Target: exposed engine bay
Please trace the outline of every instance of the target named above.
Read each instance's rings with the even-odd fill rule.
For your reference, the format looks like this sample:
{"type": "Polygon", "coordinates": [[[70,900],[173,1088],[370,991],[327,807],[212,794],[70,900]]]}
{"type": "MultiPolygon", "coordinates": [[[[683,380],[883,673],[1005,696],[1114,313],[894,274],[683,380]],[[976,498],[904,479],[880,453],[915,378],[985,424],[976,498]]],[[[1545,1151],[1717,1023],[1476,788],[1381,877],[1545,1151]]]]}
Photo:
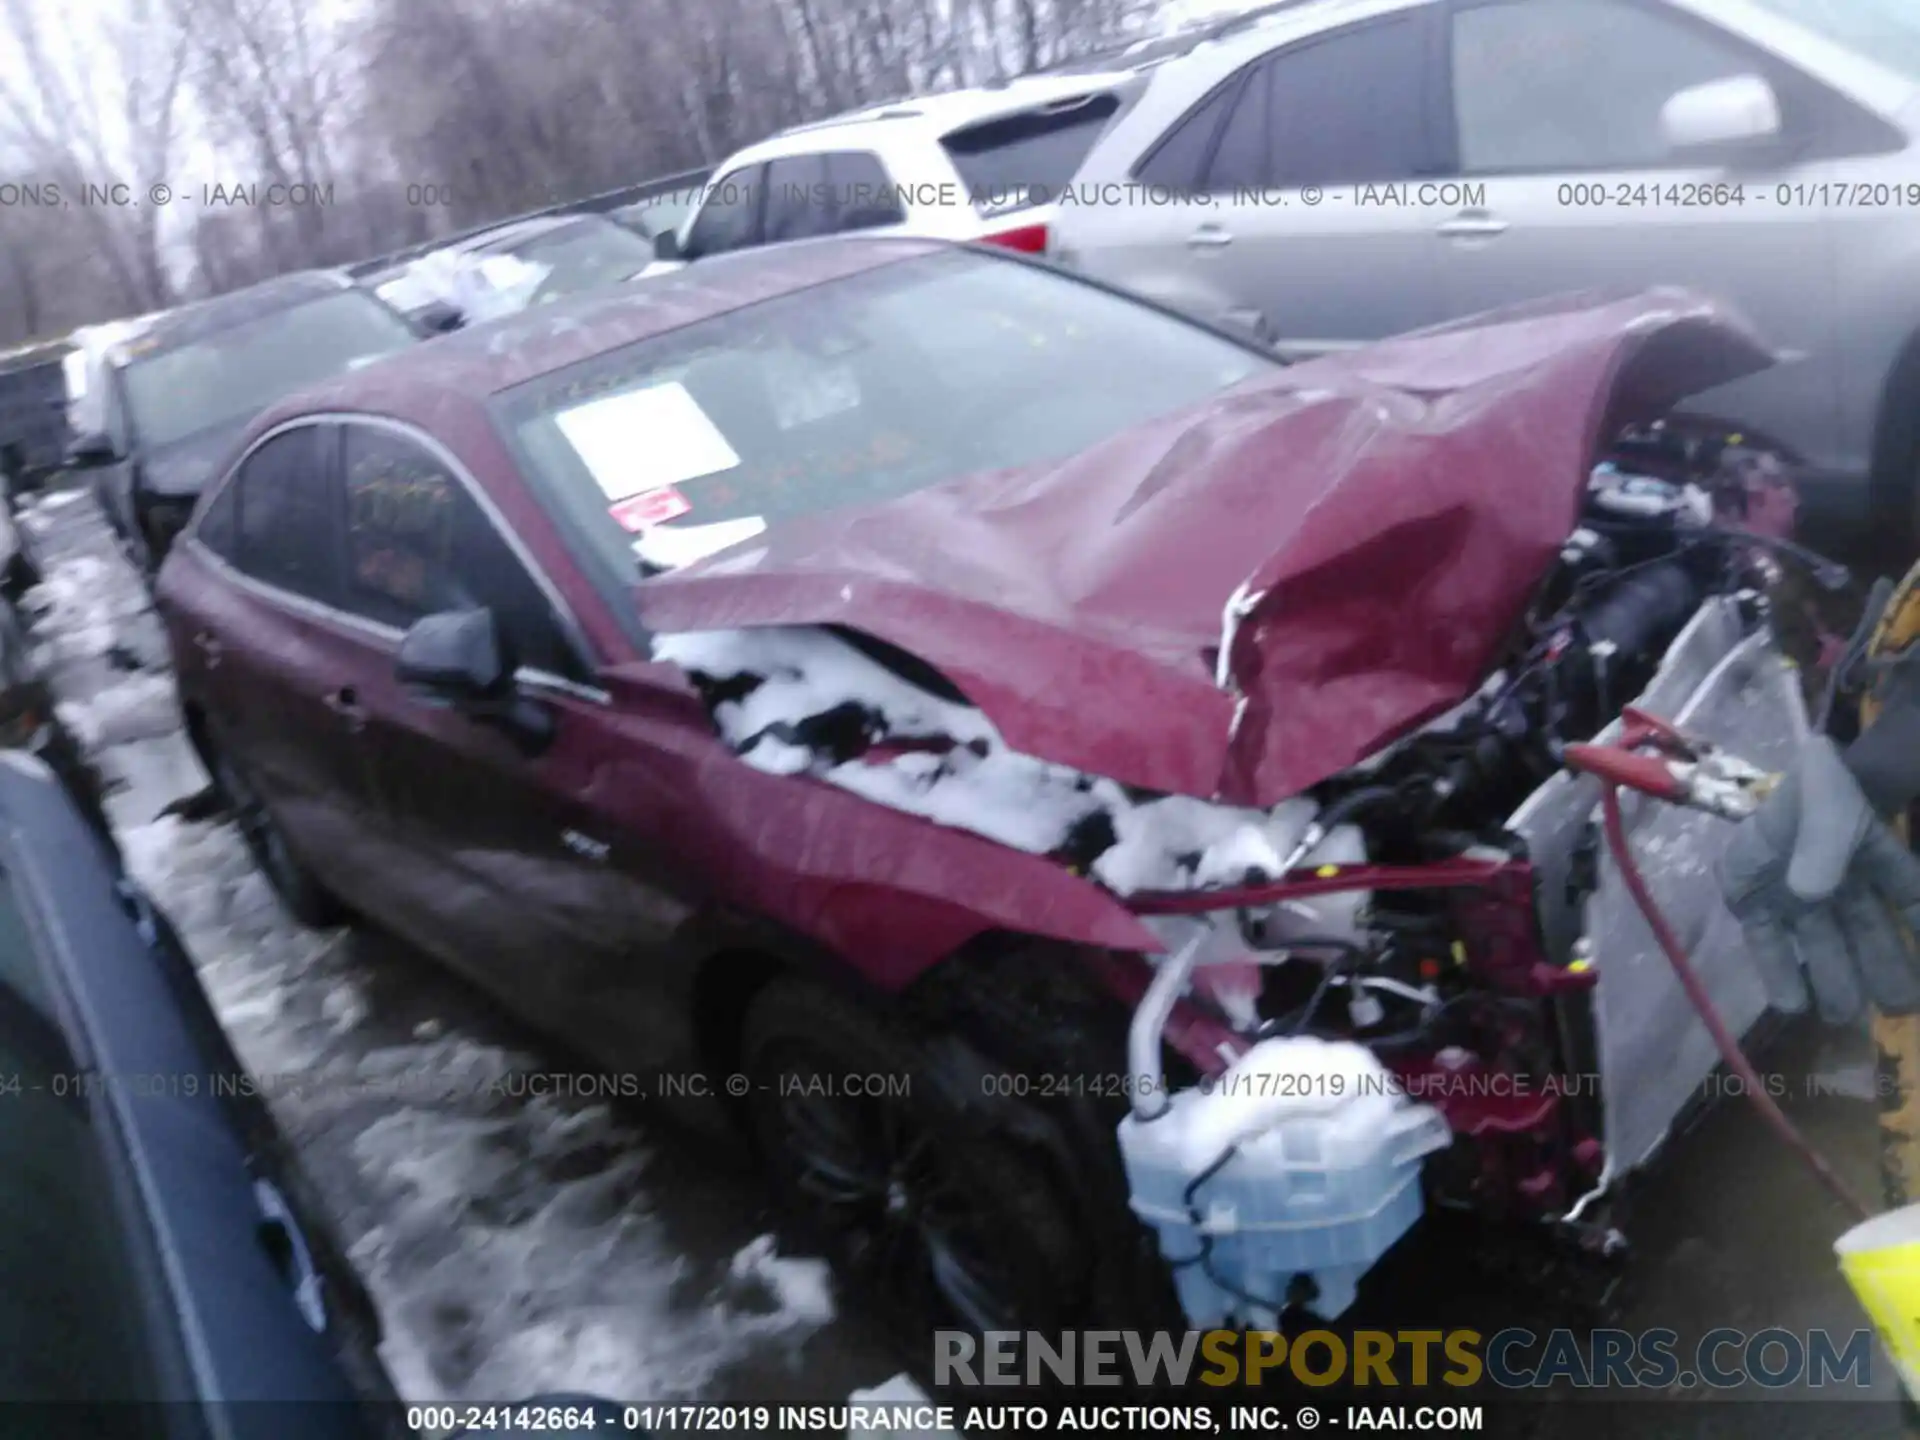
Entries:
{"type": "MultiPolygon", "coordinates": [[[[1266,811],[1143,791],[1016,752],[948,680],[914,657],[852,630],[819,628],[660,635],[654,653],[688,671],[730,747],[758,769],[820,779],[876,802],[1052,859],[1123,899],[1166,947],[1135,1016],[1130,1055],[1140,1083],[1120,1135],[1137,1213],[1157,1230],[1192,1323],[1269,1323],[1290,1303],[1333,1316],[1351,1304],[1360,1275],[1432,1204],[1502,1219],[1590,1225],[1613,1181],[1649,1158],[1713,1069],[1714,1057],[1596,843],[1593,786],[1562,768],[1563,746],[1604,736],[1629,704],[1694,727],[1762,764],[1785,764],[1807,729],[1799,678],[1780,645],[1776,598],[1789,571],[1836,589],[1847,575],[1792,543],[1793,494],[1782,462],[1736,436],[1660,423],[1626,432],[1593,470],[1580,521],[1515,627],[1503,659],[1474,696],[1351,768],[1266,811]],[[1179,1010],[1206,1012],[1236,1039],[1233,1056],[1178,1055],[1167,1076],[1168,1020],[1179,1010]]],[[[1710,882],[1718,821],[1647,805],[1629,816],[1635,838],[1729,1023],[1744,1031],[1767,1006],[1710,882]]]]}

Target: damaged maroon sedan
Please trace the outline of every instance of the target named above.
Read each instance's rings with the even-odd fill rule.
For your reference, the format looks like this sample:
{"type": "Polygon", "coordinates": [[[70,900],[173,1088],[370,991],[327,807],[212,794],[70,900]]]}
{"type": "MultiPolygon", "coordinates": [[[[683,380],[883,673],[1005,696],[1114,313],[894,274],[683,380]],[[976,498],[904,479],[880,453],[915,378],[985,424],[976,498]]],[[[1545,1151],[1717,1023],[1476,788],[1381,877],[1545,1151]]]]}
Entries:
{"type": "MultiPolygon", "coordinates": [[[[1807,729],[1771,613],[1790,503],[1771,457],[1670,413],[1678,400],[1771,363],[1739,323],[1681,292],[1535,306],[1294,367],[1171,313],[1012,256],[914,241],[861,240],[758,251],[455,335],[360,371],[263,416],[159,577],[192,733],[280,895],[309,921],[350,909],[403,933],[610,1068],[699,1072],[713,1083],[676,1086],[753,1133],[780,1193],[849,1270],[920,1315],[994,1329],[1147,1318],[1172,1293],[1192,1324],[1270,1324],[1289,1305],[1339,1315],[1369,1268],[1432,1207],[1609,1248],[1620,1182],[1652,1156],[1717,1059],[1593,837],[1594,783],[1561,770],[1561,746],[1605,733],[1632,703],[1778,765],[1807,729]]],[[[1705,875],[1723,835],[1697,814],[1650,807],[1630,814],[1635,841],[1725,1018],[1745,1031],[1769,1006],[1705,875]]]]}

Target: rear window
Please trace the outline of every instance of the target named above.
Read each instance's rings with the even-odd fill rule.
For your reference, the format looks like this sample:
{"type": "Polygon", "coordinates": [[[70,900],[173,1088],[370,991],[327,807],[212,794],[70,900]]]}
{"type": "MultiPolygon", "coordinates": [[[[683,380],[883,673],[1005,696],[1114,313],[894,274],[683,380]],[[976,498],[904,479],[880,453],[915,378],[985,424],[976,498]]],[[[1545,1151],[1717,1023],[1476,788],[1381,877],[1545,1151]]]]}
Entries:
{"type": "Polygon", "coordinates": [[[524,469],[559,525],[590,552],[586,562],[616,584],[700,558],[785,520],[844,507],[879,504],[955,478],[1057,460],[1278,368],[1276,361],[1172,315],[1042,268],[962,250],[908,259],[716,316],[519,387],[497,402],[524,469]]]}
{"type": "Polygon", "coordinates": [[[1120,105],[1119,98],[1111,93],[1100,93],[1055,103],[1044,108],[1016,113],[954,131],[941,141],[977,209],[988,215],[1048,201],[1069,184],[1120,105]]]}

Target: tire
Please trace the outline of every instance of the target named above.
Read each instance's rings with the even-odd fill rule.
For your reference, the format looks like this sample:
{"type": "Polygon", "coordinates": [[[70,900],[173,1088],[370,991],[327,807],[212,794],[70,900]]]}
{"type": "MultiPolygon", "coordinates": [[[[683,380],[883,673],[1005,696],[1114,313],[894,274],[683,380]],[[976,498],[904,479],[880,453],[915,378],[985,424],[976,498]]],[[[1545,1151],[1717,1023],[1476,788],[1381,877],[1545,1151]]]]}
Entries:
{"type": "Polygon", "coordinates": [[[880,1311],[902,1336],[921,1337],[933,1328],[1059,1330],[1082,1311],[1091,1262],[1070,1204],[1049,1164],[1010,1135],[995,1111],[968,1104],[926,1065],[929,1049],[862,1005],[808,982],[778,978],[754,1000],[743,1027],[741,1051],[751,1129],[776,1198],[803,1238],[821,1246],[845,1284],[880,1311]],[[882,1096],[822,1093],[844,1076],[885,1078],[882,1096]]]}
{"type": "Polygon", "coordinates": [[[312,874],[294,852],[267,805],[241,769],[222,748],[209,743],[212,777],[246,846],[290,917],[311,928],[325,928],[341,923],[345,913],[339,902],[312,874]]]}

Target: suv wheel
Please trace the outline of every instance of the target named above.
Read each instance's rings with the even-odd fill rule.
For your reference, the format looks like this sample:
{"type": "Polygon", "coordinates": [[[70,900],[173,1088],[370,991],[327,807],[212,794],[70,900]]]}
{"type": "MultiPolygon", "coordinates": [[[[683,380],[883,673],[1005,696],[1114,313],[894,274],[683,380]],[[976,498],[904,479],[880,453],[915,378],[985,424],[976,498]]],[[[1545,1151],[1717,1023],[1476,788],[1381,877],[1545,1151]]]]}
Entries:
{"type": "Polygon", "coordinates": [[[743,1029],[742,1058],[752,1130],[778,1200],[808,1239],[821,1244],[843,1279],[914,1337],[934,1328],[1050,1330],[1068,1322],[1082,1305],[1090,1266],[1071,1207],[1049,1165],[994,1124],[994,1113],[965,1105],[925,1063],[923,1050],[867,1009],[816,985],[785,979],[772,982],[754,1002],[743,1029]]]}
{"type": "Polygon", "coordinates": [[[237,764],[220,748],[210,746],[214,782],[256,864],[260,867],[286,910],[297,922],[320,929],[341,922],[342,907],[295,855],[266,804],[237,764]]]}

